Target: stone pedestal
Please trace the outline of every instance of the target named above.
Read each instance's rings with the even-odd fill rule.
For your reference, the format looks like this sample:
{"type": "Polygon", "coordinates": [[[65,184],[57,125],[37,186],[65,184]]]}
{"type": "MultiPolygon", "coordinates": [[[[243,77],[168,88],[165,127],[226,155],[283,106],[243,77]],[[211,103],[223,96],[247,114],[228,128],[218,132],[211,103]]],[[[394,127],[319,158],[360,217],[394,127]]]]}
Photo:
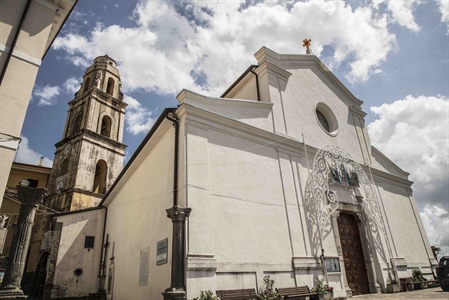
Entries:
{"type": "Polygon", "coordinates": [[[17,228],[10,251],[8,264],[0,290],[0,299],[27,299],[20,287],[25,266],[31,235],[37,205],[42,201],[43,197],[47,190],[43,188],[31,188],[25,185],[18,185],[18,196],[21,203],[21,207],[18,219],[17,228]]]}
{"type": "Polygon", "coordinates": [[[171,208],[166,210],[168,218],[172,219],[173,225],[172,251],[171,280],[171,286],[162,293],[164,300],[179,299],[186,299],[185,283],[186,263],[185,227],[185,221],[191,212],[191,208],[183,208],[178,206],[174,206],[171,208]]]}

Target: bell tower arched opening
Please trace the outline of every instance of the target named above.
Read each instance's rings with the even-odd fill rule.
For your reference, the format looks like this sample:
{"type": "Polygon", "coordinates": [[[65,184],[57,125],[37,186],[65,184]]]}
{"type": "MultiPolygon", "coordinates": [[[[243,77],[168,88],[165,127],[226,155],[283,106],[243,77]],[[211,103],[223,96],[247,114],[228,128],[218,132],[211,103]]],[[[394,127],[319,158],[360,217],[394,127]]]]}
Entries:
{"type": "Polygon", "coordinates": [[[110,117],[108,116],[104,116],[102,119],[100,131],[101,135],[108,137],[110,137],[111,131],[111,124],[112,122],[110,117]]]}
{"type": "Polygon", "coordinates": [[[74,121],[72,129],[72,135],[79,131],[81,128],[82,119],[83,115],[82,113],[78,113],[75,118],[74,121]]]}
{"type": "Polygon", "coordinates": [[[84,93],[88,90],[90,82],[90,77],[88,77],[85,82],[84,85],[83,93],[84,93]]]}
{"type": "Polygon", "coordinates": [[[93,188],[93,192],[103,194],[107,193],[106,192],[106,184],[107,166],[106,162],[103,160],[99,160],[96,165],[95,170],[93,188]]]}
{"type": "Polygon", "coordinates": [[[109,78],[108,80],[106,93],[112,96],[113,96],[113,94],[115,82],[113,78],[109,78]]]}

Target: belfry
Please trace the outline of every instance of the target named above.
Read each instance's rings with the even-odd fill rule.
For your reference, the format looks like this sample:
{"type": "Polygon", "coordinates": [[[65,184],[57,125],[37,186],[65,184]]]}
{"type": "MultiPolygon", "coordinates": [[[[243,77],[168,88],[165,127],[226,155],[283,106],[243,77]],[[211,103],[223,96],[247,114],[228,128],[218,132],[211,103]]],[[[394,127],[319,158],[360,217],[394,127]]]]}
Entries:
{"type": "Polygon", "coordinates": [[[55,145],[56,149],[54,161],[54,167],[49,179],[49,196],[45,201],[47,206],[59,212],[76,210],[96,206],[122,170],[126,145],[122,144],[125,109],[127,105],[123,100],[123,95],[120,90],[121,84],[119,72],[116,67],[116,62],[106,55],[95,58],[93,65],[86,70],[80,90],[75,94],[75,98],[69,102],[69,109],[62,140],[55,145]]]}

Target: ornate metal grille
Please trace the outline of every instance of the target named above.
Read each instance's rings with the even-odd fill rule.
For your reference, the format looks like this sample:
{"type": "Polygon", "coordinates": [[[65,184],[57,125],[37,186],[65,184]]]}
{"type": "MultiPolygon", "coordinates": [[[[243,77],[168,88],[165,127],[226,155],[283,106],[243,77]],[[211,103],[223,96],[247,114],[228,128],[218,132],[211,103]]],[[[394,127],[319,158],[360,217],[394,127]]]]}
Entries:
{"type": "Polygon", "coordinates": [[[382,215],[372,182],[360,164],[359,164],[352,159],[349,153],[336,146],[326,146],[318,151],[315,156],[313,164],[313,170],[311,175],[312,181],[312,187],[314,204],[317,215],[317,221],[321,237],[326,226],[332,214],[337,210],[339,201],[336,193],[332,192],[329,185],[330,185],[332,170],[331,164],[347,166],[356,174],[357,185],[353,187],[357,198],[362,199],[361,204],[364,214],[368,221],[371,229],[378,229],[384,236],[386,232],[382,217],[382,215]]]}

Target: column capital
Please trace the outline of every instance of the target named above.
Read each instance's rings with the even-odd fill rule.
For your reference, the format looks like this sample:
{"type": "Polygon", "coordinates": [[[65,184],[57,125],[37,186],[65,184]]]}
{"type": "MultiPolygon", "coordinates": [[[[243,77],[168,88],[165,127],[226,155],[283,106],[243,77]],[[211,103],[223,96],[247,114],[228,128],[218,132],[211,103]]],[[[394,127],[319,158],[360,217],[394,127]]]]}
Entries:
{"type": "Polygon", "coordinates": [[[182,222],[188,217],[189,217],[191,210],[191,208],[180,207],[178,206],[173,206],[172,208],[166,209],[167,215],[168,218],[172,219],[173,222],[182,222]]]}
{"type": "Polygon", "coordinates": [[[36,206],[40,203],[41,203],[48,190],[45,188],[34,188],[26,186],[18,185],[17,184],[18,197],[22,205],[29,205],[36,206]]]}

